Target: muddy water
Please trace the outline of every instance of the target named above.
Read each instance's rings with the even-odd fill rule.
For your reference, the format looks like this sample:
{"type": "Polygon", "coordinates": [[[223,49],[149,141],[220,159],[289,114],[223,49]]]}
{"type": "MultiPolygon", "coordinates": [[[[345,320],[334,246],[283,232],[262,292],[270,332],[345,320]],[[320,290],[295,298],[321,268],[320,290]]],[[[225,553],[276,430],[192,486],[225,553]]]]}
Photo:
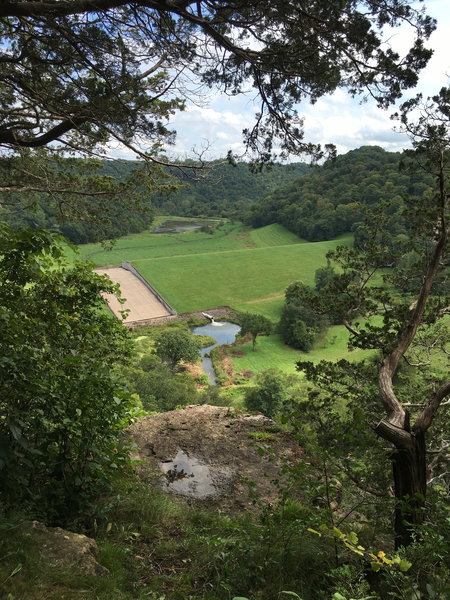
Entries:
{"type": "Polygon", "coordinates": [[[166,220],[156,227],[156,228],[151,232],[155,234],[162,233],[182,233],[187,231],[191,231],[198,230],[209,225],[217,223],[216,221],[188,221],[166,220]]]}
{"type": "Polygon", "coordinates": [[[165,478],[163,486],[166,490],[179,494],[199,498],[204,498],[218,493],[211,475],[209,466],[200,462],[197,458],[188,455],[187,453],[180,449],[172,461],[164,462],[160,463],[160,468],[165,474],[165,478]]]}
{"type": "Polygon", "coordinates": [[[216,384],[216,376],[211,359],[207,356],[214,347],[225,344],[230,344],[234,342],[240,330],[240,326],[227,322],[214,322],[206,325],[197,327],[193,329],[194,335],[207,335],[217,340],[215,344],[200,350],[202,358],[202,367],[204,371],[208,376],[211,384],[216,384]]]}

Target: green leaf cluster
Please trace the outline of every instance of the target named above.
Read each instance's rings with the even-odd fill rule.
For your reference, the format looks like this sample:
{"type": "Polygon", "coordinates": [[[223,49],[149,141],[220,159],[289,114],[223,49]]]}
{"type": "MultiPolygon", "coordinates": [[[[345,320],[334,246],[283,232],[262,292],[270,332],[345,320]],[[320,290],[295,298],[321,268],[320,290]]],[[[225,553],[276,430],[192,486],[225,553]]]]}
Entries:
{"type": "Polygon", "coordinates": [[[162,332],[155,342],[155,353],[173,369],[182,361],[190,363],[195,362],[199,356],[199,341],[191,332],[180,329],[175,329],[162,332]]]}
{"type": "Polygon", "coordinates": [[[31,513],[58,523],[89,509],[89,502],[107,483],[112,474],[127,463],[127,452],[118,437],[127,423],[130,406],[129,396],[120,380],[115,374],[115,365],[126,360],[130,352],[130,344],[126,330],[104,310],[101,292],[117,292],[109,280],[93,273],[89,264],[79,263],[68,269],[62,258],[62,245],[51,234],[26,230],[17,234],[3,227],[0,238],[0,465],[1,477],[0,494],[6,505],[27,507],[31,513]]]}

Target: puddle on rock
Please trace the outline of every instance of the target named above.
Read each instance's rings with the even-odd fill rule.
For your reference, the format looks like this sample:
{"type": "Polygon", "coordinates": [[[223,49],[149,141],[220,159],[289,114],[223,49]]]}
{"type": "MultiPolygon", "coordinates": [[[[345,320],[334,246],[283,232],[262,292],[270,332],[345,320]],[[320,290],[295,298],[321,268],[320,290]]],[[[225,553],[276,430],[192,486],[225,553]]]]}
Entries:
{"type": "Polygon", "coordinates": [[[196,498],[203,498],[219,493],[212,479],[209,466],[205,464],[200,463],[198,459],[191,457],[182,450],[178,450],[175,458],[171,461],[160,463],[160,468],[165,474],[165,479],[163,482],[163,488],[172,492],[196,498]]]}

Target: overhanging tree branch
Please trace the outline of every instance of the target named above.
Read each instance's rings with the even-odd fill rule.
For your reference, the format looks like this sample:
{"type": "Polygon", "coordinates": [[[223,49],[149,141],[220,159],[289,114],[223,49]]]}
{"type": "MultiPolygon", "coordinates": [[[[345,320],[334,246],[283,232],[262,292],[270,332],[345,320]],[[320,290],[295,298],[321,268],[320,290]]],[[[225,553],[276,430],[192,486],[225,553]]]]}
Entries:
{"type": "Polygon", "coordinates": [[[53,127],[43,134],[32,138],[24,138],[18,135],[16,128],[0,129],[0,145],[9,145],[21,147],[34,148],[45,146],[58,139],[66,133],[77,128],[89,120],[85,117],[74,117],[64,121],[53,127]]]}
{"type": "Polygon", "coordinates": [[[433,29],[433,22],[410,7],[406,0],[388,0],[381,4],[373,0],[362,0],[361,6],[342,6],[337,10],[324,0],[314,0],[306,9],[298,0],[273,0],[269,9],[261,3],[175,0],[16,0],[0,3],[0,33],[5,41],[0,53],[3,71],[0,75],[0,86],[7,101],[0,117],[3,127],[0,144],[12,148],[22,147],[37,148],[58,139],[68,147],[93,148],[105,142],[100,132],[104,123],[127,139],[143,137],[164,142],[169,134],[151,123],[155,115],[166,120],[176,107],[166,99],[175,93],[189,98],[188,89],[175,85],[170,68],[184,73],[198,85],[216,86],[227,94],[236,95],[251,86],[258,91],[263,104],[258,124],[247,129],[246,146],[264,161],[272,160],[273,138],[281,139],[282,152],[321,152],[303,141],[303,131],[294,106],[303,99],[315,99],[340,87],[349,88],[352,93],[375,86],[380,103],[394,101],[401,88],[413,85],[416,72],[425,65],[430,53],[420,45],[433,29]],[[383,50],[381,44],[382,22],[394,25],[403,20],[414,28],[419,45],[413,46],[403,59],[383,50]],[[16,111],[35,106],[35,116],[19,120],[12,117],[16,111]],[[82,124],[94,123],[95,127],[76,128],[82,124]],[[160,85],[166,69],[167,85],[160,85]]]}

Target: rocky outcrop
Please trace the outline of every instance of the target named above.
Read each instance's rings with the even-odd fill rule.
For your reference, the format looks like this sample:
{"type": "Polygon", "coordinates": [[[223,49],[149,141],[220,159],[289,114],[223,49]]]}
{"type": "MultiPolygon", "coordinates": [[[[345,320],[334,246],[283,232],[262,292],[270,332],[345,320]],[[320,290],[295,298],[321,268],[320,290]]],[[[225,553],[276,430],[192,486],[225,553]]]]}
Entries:
{"type": "Polygon", "coordinates": [[[84,574],[99,576],[109,575],[108,569],[99,564],[95,557],[98,549],[95,540],[84,535],[71,532],[58,527],[47,527],[43,524],[37,521],[27,521],[21,524],[22,531],[26,534],[31,536],[39,551],[40,560],[50,567],[76,569],[84,574]]]}
{"type": "Polygon", "coordinates": [[[149,482],[155,482],[155,473],[162,489],[192,500],[217,506],[224,510],[234,510],[253,506],[255,498],[262,503],[274,502],[278,494],[277,486],[274,482],[282,479],[280,472],[286,461],[292,463],[302,459],[302,451],[290,434],[279,430],[273,421],[262,415],[240,414],[226,407],[202,405],[140,418],[129,429],[131,440],[136,444],[136,457],[142,475],[149,478],[149,482]]]}

